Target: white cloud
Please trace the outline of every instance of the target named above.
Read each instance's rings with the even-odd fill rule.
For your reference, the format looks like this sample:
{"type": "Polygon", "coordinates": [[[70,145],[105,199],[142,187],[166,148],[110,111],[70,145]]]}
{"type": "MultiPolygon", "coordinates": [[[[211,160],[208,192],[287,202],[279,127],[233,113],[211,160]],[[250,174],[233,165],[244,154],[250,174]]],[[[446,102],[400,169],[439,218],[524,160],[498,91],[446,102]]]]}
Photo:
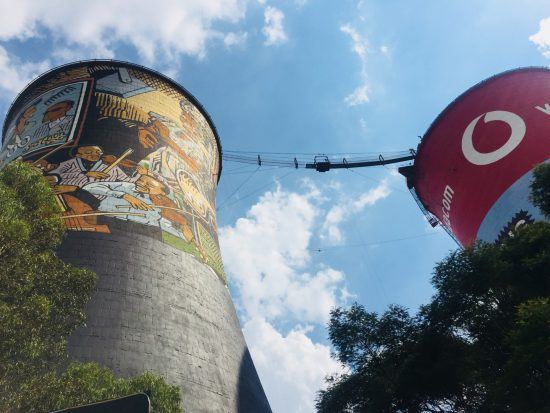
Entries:
{"type": "Polygon", "coordinates": [[[369,85],[367,73],[367,53],[369,49],[367,37],[363,36],[354,28],[351,25],[347,24],[340,27],[340,30],[351,38],[352,42],[352,51],[359,57],[361,65],[361,82],[351,94],[344,99],[345,103],[349,106],[354,106],[366,103],[369,101],[369,85]]]}
{"type": "Polygon", "coordinates": [[[366,59],[366,56],[368,45],[367,39],[360,35],[358,31],[348,24],[341,26],[340,30],[344,33],[348,34],[351,38],[353,42],[352,48],[353,52],[357,54],[362,60],[366,59]]]}
{"type": "Polygon", "coordinates": [[[365,206],[371,206],[380,200],[386,198],[391,192],[388,186],[387,180],[385,179],[376,187],[371,189],[363,194],[356,200],[351,204],[352,208],[351,210],[356,213],[362,211],[365,206]]]}
{"type": "Polygon", "coordinates": [[[306,322],[325,323],[328,319],[330,309],[341,303],[344,274],[331,268],[320,265],[311,272],[306,267],[310,264],[310,254],[308,248],[314,229],[318,225],[321,213],[320,209],[315,203],[315,197],[319,190],[315,188],[304,194],[283,191],[279,186],[275,191],[265,193],[255,205],[247,212],[246,217],[238,219],[234,226],[221,227],[219,231],[225,266],[239,294],[239,302],[246,317],[262,316],[269,320],[282,319],[292,319],[306,322]]]}
{"type": "Polygon", "coordinates": [[[297,327],[293,329],[286,335],[280,334],[269,322],[257,316],[246,323],[243,330],[252,356],[273,411],[277,413],[296,412],[314,412],[314,401],[317,391],[325,387],[324,379],[327,375],[342,372],[342,368],[338,362],[330,357],[330,348],[322,344],[313,342],[307,335],[309,329],[297,327]]]}
{"type": "Polygon", "coordinates": [[[378,186],[369,190],[353,200],[348,200],[332,207],[327,214],[322,225],[322,233],[321,238],[328,240],[331,244],[342,244],[345,239],[340,226],[344,221],[349,220],[351,216],[360,212],[367,206],[372,206],[380,200],[388,197],[391,191],[385,178],[378,186]]]}
{"type": "Polygon", "coordinates": [[[529,40],[537,45],[538,49],[542,54],[545,57],[550,59],[550,17],[542,19],[539,24],[539,31],[531,36],[530,35],[529,40]]]}
{"type": "Polygon", "coordinates": [[[143,0],[129,2],[122,0],[98,0],[82,2],[78,1],[50,0],[46,2],[29,0],[20,0],[16,1],[0,0],[2,12],[0,16],[0,40],[23,39],[42,36],[47,34],[53,37],[60,46],[59,56],[65,54],[74,46],[82,47],[93,56],[112,57],[118,42],[133,46],[146,61],[152,62],[157,58],[169,59],[180,54],[186,54],[202,57],[206,52],[206,45],[211,40],[222,38],[224,34],[214,28],[215,24],[221,22],[236,23],[245,16],[246,0],[187,0],[183,2],[175,0],[157,0],[153,3],[143,0]]]}
{"type": "Polygon", "coordinates": [[[0,88],[10,93],[9,98],[3,94],[2,99],[8,99],[20,91],[35,77],[49,68],[50,64],[48,60],[35,63],[26,62],[22,62],[16,57],[8,53],[8,52],[4,47],[0,46],[0,88]]]}
{"type": "MultiPolygon", "coordinates": [[[[327,201],[330,198],[324,197],[321,191],[309,177],[303,177],[300,182],[302,187],[307,190],[307,197],[319,202],[320,203],[327,201]]],[[[336,185],[336,182],[331,181],[331,185],[336,185]]]]}
{"type": "Polygon", "coordinates": [[[225,46],[229,48],[237,46],[243,47],[247,40],[248,34],[247,32],[241,32],[237,33],[233,32],[229,32],[231,33],[226,34],[223,41],[224,41],[225,46]]]}
{"type": "Polygon", "coordinates": [[[322,221],[323,210],[320,205],[325,201],[319,189],[309,180],[303,180],[304,193],[285,191],[279,186],[273,191],[267,192],[250,208],[245,217],[238,219],[234,225],[220,228],[219,234],[225,267],[236,290],[236,303],[244,326],[243,331],[261,380],[274,412],[314,412],[315,393],[324,386],[324,376],[342,371],[339,363],[330,357],[330,348],[323,344],[314,342],[308,335],[313,329],[312,325],[324,325],[328,320],[330,310],[337,305],[344,305],[352,295],[345,289],[343,273],[327,266],[313,263],[308,249],[312,236],[322,221]],[[275,328],[278,322],[294,326],[286,335],[275,328]]]}
{"type": "Polygon", "coordinates": [[[369,102],[369,95],[368,97],[369,87],[365,80],[365,83],[360,85],[349,95],[343,101],[349,106],[354,106],[362,104],[369,102]]]}
{"type": "Polygon", "coordinates": [[[380,48],[380,52],[384,55],[389,55],[389,47],[385,45],[382,45],[380,48]]]}
{"type": "Polygon", "coordinates": [[[283,24],[284,18],[283,12],[276,8],[271,6],[265,7],[264,16],[265,25],[262,30],[262,31],[266,38],[265,43],[267,45],[276,45],[281,44],[287,41],[287,36],[284,30],[283,24]]]}
{"type": "Polygon", "coordinates": [[[320,323],[324,323],[328,321],[330,309],[331,309],[341,302],[341,298],[347,294],[341,284],[344,279],[344,273],[330,268],[322,268],[313,276],[307,273],[298,274],[295,279],[290,282],[287,294],[284,301],[289,305],[289,309],[296,314],[302,320],[320,323]]]}

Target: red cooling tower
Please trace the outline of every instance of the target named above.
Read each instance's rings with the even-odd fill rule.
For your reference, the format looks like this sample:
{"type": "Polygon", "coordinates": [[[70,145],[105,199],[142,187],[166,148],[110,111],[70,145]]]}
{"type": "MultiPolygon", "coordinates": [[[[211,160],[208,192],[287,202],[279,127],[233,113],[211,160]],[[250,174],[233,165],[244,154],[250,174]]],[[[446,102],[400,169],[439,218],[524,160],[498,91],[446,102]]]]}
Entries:
{"type": "Polygon", "coordinates": [[[476,240],[491,242],[500,241],[521,224],[545,219],[542,214],[529,200],[529,187],[534,166],[550,159],[550,68],[523,68],[502,73],[486,80],[473,87],[461,95],[440,114],[427,131],[419,147],[414,166],[407,174],[409,187],[413,188],[422,205],[445,226],[463,246],[469,245],[476,240]]]}

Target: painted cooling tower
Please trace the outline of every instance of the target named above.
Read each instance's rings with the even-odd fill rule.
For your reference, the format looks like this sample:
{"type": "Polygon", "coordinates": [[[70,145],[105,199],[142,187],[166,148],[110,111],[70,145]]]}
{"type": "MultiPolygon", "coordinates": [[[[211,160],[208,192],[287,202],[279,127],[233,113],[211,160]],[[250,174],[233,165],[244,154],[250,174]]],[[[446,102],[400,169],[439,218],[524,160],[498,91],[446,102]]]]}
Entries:
{"type": "Polygon", "coordinates": [[[98,289],[88,308],[87,326],[77,331],[70,339],[69,348],[73,356],[84,361],[97,361],[124,377],[150,371],[163,375],[168,381],[181,387],[186,412],[271,412],[243,337],[227,287],[217,239],[215,192],[221,169],[220,145],[214,125],[205,110],[185,89],[163,75],[143,67],[117,61],[87,61],[56,68],[35,80],[19,95],[10,109],[4,125],[0,165],[19,158],[40,168],[52,187],[63,211],[63,220],[69,230],[58,255],[74,265],[90,268],[98,274],[98,289]]]}
{"type": "Polygon", "coordinates": [[[473,87],[460,96],[444,110],[429,128],[422,140],[413,167],[401,169],[408,179],[408,186],[413,190],[425,209],[435,216],[446,229],[463,245],[469,245],[476,240],[499,242],[521,224],[544,219],[542,212],[529,201],[529,186],[534,165],[550,160],[550,68],[526,68],[509,71],[495,76],[473,87]]]}

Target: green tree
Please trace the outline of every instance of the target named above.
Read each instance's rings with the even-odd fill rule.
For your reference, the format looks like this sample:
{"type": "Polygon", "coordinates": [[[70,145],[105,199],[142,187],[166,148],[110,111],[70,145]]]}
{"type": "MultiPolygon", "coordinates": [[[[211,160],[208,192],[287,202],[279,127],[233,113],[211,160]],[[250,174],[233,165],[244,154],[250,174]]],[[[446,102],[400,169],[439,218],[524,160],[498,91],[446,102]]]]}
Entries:
{"type": "Polygon", "coordinates": [[[364,307],[354,304],[349,310],[336,309],[332,312],[329,327],[329,334],[339,360],[348,367],[350,373],[329,378],[327,390],[320,391],[316,409],[321,412],[441,412],[441,406],[447,406],[451,412],[461,411],[465,394],[460,383],[467,373],[467,367],[463,363],[467,347],[463,340],[450,334],[443,334],[428,326],[424,316],[411,317],[405,309],[393,305],[381,316],[366,311],[364,307]]]}
{"type": "Polygon", "coordinates": [[[546,162],[537,166],[534,171],[534,178],[531,185],[531,201],[537,206],[538,206],[545,215],[550,217],[550,198],[548,195],[550,192],[550,163],[546,162]]]}
{"type": "Polygon", "coordinates": [[[54,253],[60,243],[64,232],[59,209],[51,190],[40,174],[28,165],[17,162],[9,165],[0,172],[0,281],[2,288],[0,292],[0,355],[0,384],[3,389],[17,389],[21,382],[50,370],[66,358],[66,337],[77,327],[83,324],[85,317],[83,310],[93,291],[95,283],[95,275],[89,270],[76,268],[61,261],[54,253]]]}
{"type": "MultiPolygon", "coordinates": [[[[350,371],[346,374],[329,378],[327,389],[319,392],[316,404],[318,412],[550,412],[550,223],[538,222],[521,228],[501,245],[479,243],[470,248],[455,251],[435,267],[432,283],[436,291],[430,303],[426,305],[413,317],[403,308],[392,306],[383,314],[370,313],[357,303],[348,309],[336,308],[331,314],[328,330],[337,357],[350,371]]],[[[540,208],[550,204],[547,167],[538,167],[533,185],[533,199],[540,208]]]]}
{"type": "Polygon", "coordinates": [[[515,324],[506,338],[510,354],[503,369],[503,373],[496,383],[498,405],[509,405],[513,412],[547,412],[550,405],[550,298],[539,298],[530,300],[520,305],[517,312],[515,324]]]}
{"type": "MultiPolygon", "coordinates": [[[[470,367],[466,379],[460,382],[470,393],[475,395],[476,404],[470,405],[470,410],[498,412],[515,411],[503,396],[501,383],[506,374],[520,374],[511,369],[510,359],[512,352],[521,350],[511,338],[521,326],[517,324],[529,313],[520,311],[530,301],[550,297],[550,288],[548,268],[550,268],[550,224],[541,222],[521,228],[516,234],[501,245],[479,244],[470,249],[455,252],[436,267],[433,282],[437,292],[426,310],[427,324],[443,332],[462,339],[469,346],[463,362],[470,367]]],[[[529,400],[530,406],[522,412],[538,411],[540,402],[550,408],[550,399],[543,395],[550,395],[550,387],[538,396],[529,400]]],[[[528,375],[536,375],[540,368],[532,363],[529,369],[523,368],[524,380],[531,380],[528,375]]],[[[541,349],[550,361],[549,347],[541,349]]]]}
{"type": "Polygon", "coordinates": [[[77,406],[124,396],[146,391],[150,395],[153,411],[171,413],[182,412],[180,405],[181,399],[178,387],[166,384],[163,379],[150,373],[146,373],[129,379],[117,378],[109,369],[103,368],[94,363],[71,363],[65,372],[58,376],[53,372],[32,380],[25,384],[20,390],[20,411],[31,413],[57,410],[71,406],[77,406]]]}
{"type": "Polygon", "coordinates": [[[179,388],[167,384],[160,378],[149,373],[130,379],[118,379],[109,371],[93,364],[73,363],[65,370],[70,361],[66,349],[68,336],[85,322],[84,308],[95,288],[96,276],[92,271],[75,267],[65,263],[57,257],[55,251],[62,241],[64,229],[55,196],[39,171],[26,163],[12,162],[0,171],[0,282],[2,286],[0,290],[0,411],[48,411],[130,394],[148,389],[152,392],[152,402],[156,412],[181,412],[179,388]]]}

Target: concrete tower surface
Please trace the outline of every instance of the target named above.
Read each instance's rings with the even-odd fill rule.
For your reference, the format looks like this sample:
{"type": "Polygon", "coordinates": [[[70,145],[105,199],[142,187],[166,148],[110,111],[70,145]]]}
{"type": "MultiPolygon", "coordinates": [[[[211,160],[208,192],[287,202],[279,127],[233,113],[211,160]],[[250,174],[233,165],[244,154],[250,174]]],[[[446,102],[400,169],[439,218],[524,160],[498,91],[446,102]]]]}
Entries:
{"type": "Polygon", "coordinates": [[[69,351],[78,360],[99,362],[125,377],[152,370],[182,388],[185,412],[271,412],[270,408],[246,345],[226,283],[218,242],[215,206],[215,192],[221,169],[221,149],[216,130],[208,114],[196,99],[181,86],[164,76],[147,68],[124,62],[103,60],[72,63],[47,72],[28,85],[11,106],[4,124],[0,166],[18,158],[31,162],[41,169],[55,192],[68,231],[58,256],[75,265],[90,268],[98,274],[98,288],[87,309],[87,325],[70,337],[69,351]]]}

